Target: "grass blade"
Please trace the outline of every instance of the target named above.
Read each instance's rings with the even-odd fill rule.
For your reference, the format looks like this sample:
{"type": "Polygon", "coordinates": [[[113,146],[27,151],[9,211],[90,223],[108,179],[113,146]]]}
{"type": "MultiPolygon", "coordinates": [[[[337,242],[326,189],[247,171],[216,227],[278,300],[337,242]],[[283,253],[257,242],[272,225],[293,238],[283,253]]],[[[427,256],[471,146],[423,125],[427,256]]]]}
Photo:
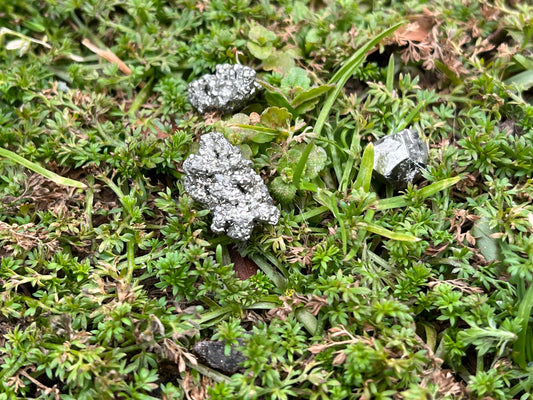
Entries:
{"type": "Polygon", "coordinates": [[[323,205],[316,208],[310,210],[302,214],[297,215],[294,217],[294,221],[298,223],[302,222],[322,214],[328,211],[329,209],[327,206],[323,205]]]}
{"type": "Polygon", "coordinates": [[[366,58],[366,53],[380,42],[399,28],[404,23],[398,23],[376,36],[365,45],[362,47],[351,57],[345,63],[334,75],[331,79],[329,83],[335,83],[336,85],[333,90],[328,96],[315,125],[314,132],[316,136],[320,136],[323,126],[329,115],[332,105],[340,94],[344,85],[366,58]]]}
{"type": "MultiPolygon", "coordinates": [[[[365,45],[358,50],[352,57],[350,57],[331,79],[329,83],[335,85],[334,89],[330,92],[323,106],[319,115],[313,131],[316,137],[320,137],[324,125],[330,113],[332,107],[335,101],[340,94],[344,85],[366,58],[366,53],[381,41],[402,26],[403,22],[395,25],[376,36],[365,45]]],[[[306,147],[294,171],[293,178],[293,182],[298,188],[301,177],[313,145],[313,140],[311,140],[306,147]]]]}
{"type": "Polygon", "coordinates": [[[318,328],[318,322],[315,316],[306,309],[304,308],[299,308],[295,310],[295,315],[298,321],[303,324],[306,329],[311,335],[316,335],[321,333],[317,332],[318,328]]]}
{"type": "Polygon", "coordinates": [[[136,113],[147,100],[152,93],[154,85],[154,79],[155,78],[151,77],[148,83],[143,87],[135,98],[130,107],[128,113],[131,117],[135,117],[136,113]]]}
{"type": "Polygon", "coordinates": [[[414,109],[413,107],[413,109],[397,128],[397,132],[399,132],[406,128],[411,122],[416,115],[419,115],[420,109],[425,106],[425,101],[421,101],[423,102],[418,103],[414,109]]]}
{"type": "Polygon", "coordinates": [[[370,232],[386,237],[390,239],[401,241],[406,241],[413,242],[420,241],[420,239],[414,236],[409,234],[391,231],[387,229],[377,225],[370,223],[362,223],[358,226],[364,227],[363,228],[370,232]]]}
{"type": "Polygon", "coordinates": [[[390,55],[389,62],[387,69],[386,84],[386,86],[387,90],[392,93],[392,92],[394,88],[394,76],[395,66],[394,53],[390,55]]]}
{"type": "MultiPolygon", "coordinates": [[[[422,198],[426,198],[432,196],[438,192],[448,188],[454,185],[462,179],[460,176],[455,176],[457,177],[448,178],[441,180],[421,189],[419,193],[422,198]]],[[[406,207],[408,203],[404,196],[396,196],[390,198],[378,200],[376,207],[377,210],[385,210],[393,208],[406,207]]]]}
{"type": "Polygon", "coordinates": [[[528,340],[533,340],[533,332],[528,328],[530,316],[533,309],[533,286],[530,286],[520,304],[518,309],[517,318],[521,319],[522,328],[518,335],[518,339],[514,345],[514,360],[521,368],[526,369],[527,363],[533,361],[526,358],[526,348],[528,340]]]}
{"type": "Polygon", "coordinates": [[[286,279],[273,268],[265,259],[258,255],[250,255],[250,257],[257,265],[263,272],[274,284],[280,291],[284,291],[286,286],[286,279]]]}
{"type": "Polygon", "coordinates": [[[43,167],[24,158],[4,148],[0,148],[0,156],[6,157],[12,161],[21,165],[35,172],[59,185],[72,187],[79,188],[86,188],[86,185],[81,182],[67,178],[65,178],[53,172],[48,170],[43,167]]]}
{"type": "Polygon", "coordinates": [[[527,90],[533,86],[533,69],[529,70],[527,70],[517,74],[503,82],[508,85],[515,84],[520,85],[523,91],[527,90]]]}
{"type": "Polygon", "coordinates": [[[362,188],[367,194],[370,189],[370,185],[373,171],[374,157],[374,147],[372,143],[369,143],[366,147],[363,154],[360,167],[353,189],[356,190],[362,188]]]}

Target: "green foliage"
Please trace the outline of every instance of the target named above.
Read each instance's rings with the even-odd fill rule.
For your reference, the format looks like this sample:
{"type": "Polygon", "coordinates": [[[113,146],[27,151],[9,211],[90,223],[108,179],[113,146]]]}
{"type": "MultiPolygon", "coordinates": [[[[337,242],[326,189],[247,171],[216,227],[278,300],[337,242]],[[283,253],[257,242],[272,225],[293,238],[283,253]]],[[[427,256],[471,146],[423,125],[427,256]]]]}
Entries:
{"type": "Polygon", "coordinates": [[[220,0],[204,1],[42,1],[0,1],[0,399],[28,398],[43,399],[188,399],[399,399],[530,399],[533,388],[533,205],[533,192],[532,19],[533,8],[523,2],[483,4],[474,1],[434,2],[430,13],[422,1],[337,2],[220,0]],[[198,136],[213,129],[223,132],[260,173],[282,214],[277,226],[258,226],[246,244],[210,232],[211,214],[184,192],[182,163],[197,147],[198,136]],[[255,68],[262,93],[238,114],[198,116],[187,102],[187,84],[223,63],[239,63],[255,68]],[[375,140],[409,126],[418,131],[428,145],[430,157],[421,179],[399,194],[375,181],[372,176],[375,140]],[[200,340],[224,340],[226,353],[236,346],[246,358],[240,370],[230,377],[201,363],[191,351],[200,340]]]}

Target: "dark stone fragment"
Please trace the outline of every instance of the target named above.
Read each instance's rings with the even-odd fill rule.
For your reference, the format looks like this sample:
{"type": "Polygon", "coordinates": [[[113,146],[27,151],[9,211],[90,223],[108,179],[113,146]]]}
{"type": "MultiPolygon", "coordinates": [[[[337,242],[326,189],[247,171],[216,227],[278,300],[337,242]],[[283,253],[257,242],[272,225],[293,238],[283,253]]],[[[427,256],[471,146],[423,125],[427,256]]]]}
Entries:
{"type": "Polygon", "coordinates": [[[424,168],[428,160],[428,150],[426,145],[420,138],[417,132],[411,129],[405,129],[395,134],[389,135],[381,139],[374,143],[374,172],[377,177],[397,189],[405,189],[409,183],[413,183],[420,175],[421,168],[424,168]]]}
{"type": "MultiPolygon", "coordinates": [[[[231,375],[237,372],[241,367],[238,365],[247,359],[240,351],[236,350],[236,346],[231,346],[230,354],[226,356],[224,351],[225,347],[225,341],[202,341],[194,344],[192,351],[197,355],[201,362],[214,369],[216,369],[226,374],[231,375]]],[[[239,345],[243,345],[244,341],[242,339],[238,339],[239,345]]]]}

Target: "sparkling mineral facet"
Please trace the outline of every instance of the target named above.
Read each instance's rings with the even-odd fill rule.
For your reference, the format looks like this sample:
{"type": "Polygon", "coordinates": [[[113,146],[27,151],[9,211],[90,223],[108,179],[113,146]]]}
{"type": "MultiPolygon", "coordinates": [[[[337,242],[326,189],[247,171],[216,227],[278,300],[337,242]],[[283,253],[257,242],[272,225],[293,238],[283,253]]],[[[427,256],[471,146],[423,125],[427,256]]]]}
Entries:
{"type": "Polygon", "coordinates": [[[397,189],[403,189],[407,187],[408,183],[413,183],[420,175],[421,168],[424,168],[428,160],[428,150],[426,145],[421,139],[416,131],[411,129],[405,129],[397,133],[386,136],[374,143],[374,171],[376,175],[397,189]]]}
{"type": "Polygon", "coordinates": [[[261,87],[255,80],[256,72],[247,66],[227,64],[220,64],[216,66],[216,75],[207,74],[197,80],[191,82],[188,87],[188,94],[190,103],[201,113],[217,111],[224,113],[228,113],[240,110],[254,97],[261,87]]]}
{"type": "Polygon", "coordinates": [[[275,225],[279,220],[280,212],[273,204],[272,199],[266,186],[259,175],[251,167],[251,161],[244,159],[240,150],[228,142],[222,133],[214,132],[203,135],[200,139],[200,147],[197,153],[189,156],[182,166],[186,174],[184,182],[185,189],[194,199],[203,204],[214,213],[211,228],[214,233],[225,233],[232,238],[243,241],[248,240],[256,223],[263,222],[275,225]]]}

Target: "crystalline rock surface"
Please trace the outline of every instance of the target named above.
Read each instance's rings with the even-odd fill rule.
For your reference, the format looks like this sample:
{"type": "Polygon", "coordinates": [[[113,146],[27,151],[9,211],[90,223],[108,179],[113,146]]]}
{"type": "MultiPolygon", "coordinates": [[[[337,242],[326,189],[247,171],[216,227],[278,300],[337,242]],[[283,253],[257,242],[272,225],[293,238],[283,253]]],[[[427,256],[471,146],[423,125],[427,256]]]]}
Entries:
{"type": "Polygon", "coordinates": [[[228,142],[222,133],[213,132],[203,135],[200,139],[200,147],[197,153],[189,156],[182,166],[186,175],[184,180],[185,190],[196,200],[204,205],[214,213],[211,228],[214,233],[225,233],[232,238],[242,241],[248,240],[256,223],[263,222],[275,225],[279,220],[280,212],[273,204],[272,199],[265,184],[257,173],[251,167],[251,161],[244,159],[239,149],[228,142]]]}
{"type": "Polygon", "coordinates": [[[427,164],[428,158],[428,150],[426,145],[421,139],[416,131],[411,129],[405,129],[397,133],[388,135],[374,143],[374,171],[378,176],[389,184],[398,189],[406,188],[408,183],[411,183],[420,176],[420,171],[427,164]]]}
{"type": "Polygon", "coordinates": [[[261,87],[255,80],[256,74],[254,70],[246,66],[227,64],[220,64],[216,66],[216,75],[207,74],[197,80],[191,82],[188,87],[188,94],[190,103],[201,113],[217,111],[224,113],[228,113],[240,110],[254,97],[261,87]]]}

